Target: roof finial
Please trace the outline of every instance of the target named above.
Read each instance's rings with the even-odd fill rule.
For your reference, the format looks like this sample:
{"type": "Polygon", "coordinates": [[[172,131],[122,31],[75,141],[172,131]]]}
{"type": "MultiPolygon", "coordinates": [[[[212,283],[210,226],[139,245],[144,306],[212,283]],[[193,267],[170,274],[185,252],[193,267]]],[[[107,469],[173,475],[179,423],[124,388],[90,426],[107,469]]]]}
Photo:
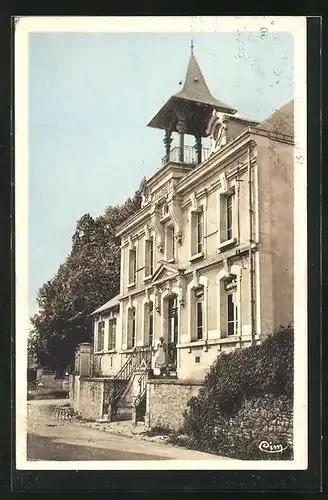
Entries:
{"type": "Polygon", "coordinates": [[[191,47],[191,55],[195,54],[194,53],[193,48],[194,50],[194,46],[193,37],[191,39],[190,49],[191,47]]]}

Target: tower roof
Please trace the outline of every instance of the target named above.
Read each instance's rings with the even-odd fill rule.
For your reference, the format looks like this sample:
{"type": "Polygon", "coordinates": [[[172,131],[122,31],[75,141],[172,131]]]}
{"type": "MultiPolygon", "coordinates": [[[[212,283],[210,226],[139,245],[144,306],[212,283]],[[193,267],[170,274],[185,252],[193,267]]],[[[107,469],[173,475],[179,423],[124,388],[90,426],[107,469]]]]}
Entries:
{"type": "MultiPolygon", "coordinates": [[[[237,110],[213,97],[207,85],[193,52],[193,44],[192,46],[188,66],[184,83],[182,90],[176,93],[169,99],[148,124],[148,126],[156,128],[165,129],[171,124],[173,132],[176,126],[174,117],[177,111],[181,112],[190,116],[195,112],[198,116],[203,113],[205,121],[209,119],[210,114],[214,108],[224,112],[234,114],[237,110]],[[202,113],[199,112],[202,108],[202,113]]],[[[204,125],[202,129],[204,132],[204,125]]]]}
{"type": "Polygon", "coordinates": [[[191,53],[186,74],[184,85],[181,91],[176,94],[172,97],[189,100],[211,105],[216,108],[221,108],[232,114],[237,111],[230,106],[214,98],[211,93],[207,85],[198,63],[193,53],[191,53]]]}

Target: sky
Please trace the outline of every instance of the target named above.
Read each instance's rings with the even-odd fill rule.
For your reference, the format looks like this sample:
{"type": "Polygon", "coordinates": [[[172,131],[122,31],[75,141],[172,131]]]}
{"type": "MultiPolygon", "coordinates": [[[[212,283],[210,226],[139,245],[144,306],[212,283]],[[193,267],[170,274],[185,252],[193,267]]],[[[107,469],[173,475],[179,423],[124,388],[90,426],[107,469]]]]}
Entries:
{"type": "MultiPolygon", "coordinates": [[[[144,175],[151,176],[161,166],[161,159],[165,154],[162,131],[147,127],[148,123],[170,96],[181,89],[179,82],[184,80],[190,54],[190,33],[120,33],[38,32],[29,34],[28,55],[28,172],[29,186],[28,215],[29,317],[35,313],[37,292],[44,282],[52,278],[69,253],[77,220],[87,212],[94,216],[102,214],[107,206],[122,203],[137,190],[144,175]]],[[[293,97],[293,36],[285,31],[262,34],[258,32],[233,32],[215,33],[197,32],[193,34],[195,55],[212,95],[234,108],[244,117],[260,121],[293,97]]]]}

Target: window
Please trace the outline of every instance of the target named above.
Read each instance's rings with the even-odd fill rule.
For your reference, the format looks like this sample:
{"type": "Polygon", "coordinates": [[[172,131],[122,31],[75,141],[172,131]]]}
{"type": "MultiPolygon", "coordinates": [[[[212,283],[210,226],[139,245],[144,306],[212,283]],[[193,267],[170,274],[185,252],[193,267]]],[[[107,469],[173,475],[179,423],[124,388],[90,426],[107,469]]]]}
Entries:
{"type": "Polygon", "coordinates": [[[228,195],[226,198],[226,239],[228,240],[232,239],[233,235],[233,208],[232,204],[233,202],[232,195],[228,195]]]}
{"type": "Polygon", "coordinates": [[[152,346],[153,345],[154,337],[154,309],[153,302],[149,301],[144,304],[144,312],[143,327],[144,337],[143,335],[144,341],[144,345],[148,346],[152,346]]]}
{"type": "Polygon", "coordinates": [[[136,283],[136,248],[134,248],[129,250],[129,284],[133,284],[136,283]]]}
{"type": "Polygon", "coordinates": [[[218,304],[219,308],[218,321],[218,327],[220,338],[226,338],[230,336],[239,336],[241,333],[241,312],[240,308],[241,296],[241,275],[242,265],[231,265],[231,272],[227,274],[226,269],[222,268],[217,275],[217,283],[219,283],[219,290],[218,304]]]}
{"type": "Polygon", "coordinates": [[[198,288],[200,289],[196,289],[195,293],[196,305],[196,340],[200,340],[203,339],[204,333],[204,310],[203,306],[204,300],[204,292],[203,288],[198,288]]]}
{"type": "Polygon", "coordinates": [[[150,274],[152,275],[154,272],[154,242],[152,237],[151,240],[149,242],[149,249],[150,267],[150,274]]]}
{"type": "Polygon", "coordinates": [[[168,301],[168,326],[169,342],[172,343],[177,343],[178,339],[178,314],[177,295],[170,297],[168,301]]]}
{"type": "Polygon", "coordinates": [[[167,260],[174,260],[175,256],[175,246],[174,231],[174,227],[172,226],[167,226],[166,229],[166,244],[167,260]]]}
{"type": "Polygon", "coordinates": [[[102,351],[104,348],[104,328],[105,324],[104,321],[102,321],[98,323],[97,340],[97,351],[102,351]]]}
{"type": "Polygon", "coordinates": [[[131,339],[132,347],[135,347],[136,341],[136,312],[134,306],[131,310],[131,339]]]}
{"type": "Polygon", "coordinates": [[[154,241],[152,237],[150,239],[146,239],[145,242],[145,277],[151,276],[154,272],[154,241]]]}
{"type": "Polygon", "coordinates": [[[153,304],[151,301],[148,306],[148,342],[151,347],[153,345],[154,329],[154,321],[153,308],[153,304]]]}
{"type": "Polygon", "coordinates": [[[197,212],[197,253],[201,253],[203,250],[203,209],[201,209],[201,210],[197,212]]]}
{"type": "Polygon", "coordinates": [[[237,335],[238,331],[238,310],[236,298],[236,291],[231,289],[227,291],[227,334],[228,336],[233,335],[237,335]]]}
{"type": "Polygon", "coordinates": [[[128,307],[127,312],[127,349],[135,347],[136,343],[136,308],[134,307],[128,307]]]}
{"type": "Polygon", "coordinates": [[[236,215],[238,208],[238,203],[235,196],[234,186],[229,189],[230,190],[226,193],[219,195],[219,210],[218,214],[219,220],[219,250],[224,251],[229,246],[235,245],[237,243],[238,227],[238,218],[237,220],[236,215]]]}
{"type": "Polygon", "coordinates": [[[114,318],[109,320],[109,329],[108,344],[108,348],[109,350],[113,350],[115,349],[116,341],[116,318],[114,318]]]}
{"type": "Polygon", "coordinates": [[[196,210],[191,211],[191,226],[190,230],[191,242],[191,259],[196,258],[202,257],[204,252],[204,210],[202,205],[196,210]]]}

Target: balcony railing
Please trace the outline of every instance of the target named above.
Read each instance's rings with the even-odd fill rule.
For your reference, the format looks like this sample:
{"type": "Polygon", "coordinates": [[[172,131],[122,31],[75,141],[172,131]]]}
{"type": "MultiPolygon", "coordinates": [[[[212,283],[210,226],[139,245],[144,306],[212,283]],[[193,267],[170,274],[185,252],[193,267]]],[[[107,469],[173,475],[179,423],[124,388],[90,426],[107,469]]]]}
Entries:
{"type": "MultiPolygon", "coordinates": [[[[178,146],[172,148],[169,154],[164,156],[162,159],[162,167],[171,162],[185,164],[188,165],[196,165],[199,163],[198,159],[198,155],[196,150],[194,146],[185,146],[182,149],[178,146]]],[[[202,162],[208,158],[210,153],[210,148],[202,148],[201,153],[201,160],[202,162]]]]}

